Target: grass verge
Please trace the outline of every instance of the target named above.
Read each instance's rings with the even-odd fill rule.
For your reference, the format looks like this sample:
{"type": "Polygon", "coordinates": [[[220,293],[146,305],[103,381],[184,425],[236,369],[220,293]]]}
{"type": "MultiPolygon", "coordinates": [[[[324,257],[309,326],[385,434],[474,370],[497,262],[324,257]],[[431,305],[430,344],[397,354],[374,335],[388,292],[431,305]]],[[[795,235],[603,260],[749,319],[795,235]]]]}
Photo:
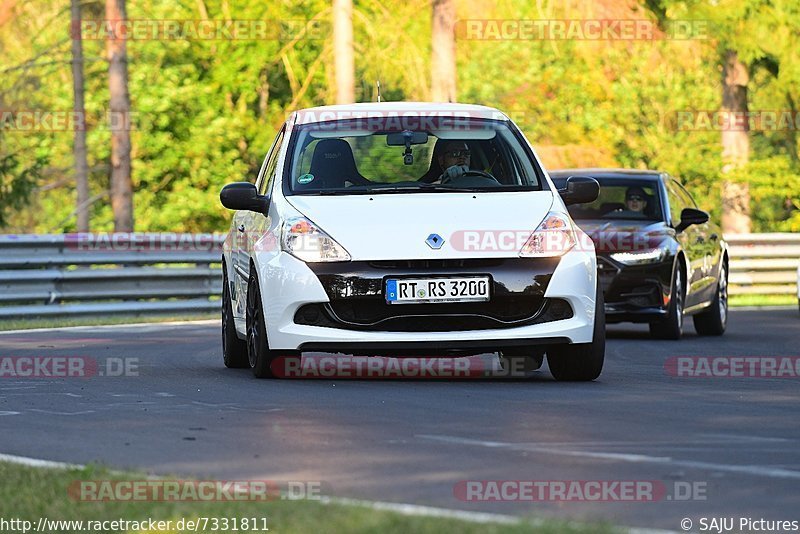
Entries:
{"type": "Polygon", "coordinates": [[[729,307],[755,306],[797,306],[798,299],[796,295],[783,295],[730,295],[729,300],[729,307]]]}
{"type": "MultiPolygon", "coordinates": [[[[84,533],[89,521],[143,521],[151,519],[172,522],[170,529],[156,530],[123,530],[110,528],[96,532],[148,532],[171,533],[186,532],[176,528],[179,521],[200,520],[200,526],[195,532],[223,532],[222,528],[213,531],[210,520],[203,530],[202,518],[222,518],[234,519],[255,518],[258,529],[244,530],[239,522],[239,532],[264,532],[264,526],[273,532],[298,533],[323,531],[327,533],[430,533],[451,532],[483,534],[502,533],[608,533],[617,531],[604,524],[577,524],[547,520],[521,520],[518,524],[477,523],[457,519],[415,516],[357,506],[323,503],[316,500],[273,500],[266,502],[237,501],[233,502],[170,502],[130,501],[81,502],[68,495],[67,489],[77,481],[142,480],[147,477],[133,473],[110,472],[102,467],[90,466],[80,469],[35,468],[0,461],[0,518],[7,520],[13,518],[30,521],[34,530],[40,519],[83,521],[84,533]]],[[[48,528],[49,532],[80,532],[79,528],[74,524],[70,527],[60,529],[48,528]]]]}

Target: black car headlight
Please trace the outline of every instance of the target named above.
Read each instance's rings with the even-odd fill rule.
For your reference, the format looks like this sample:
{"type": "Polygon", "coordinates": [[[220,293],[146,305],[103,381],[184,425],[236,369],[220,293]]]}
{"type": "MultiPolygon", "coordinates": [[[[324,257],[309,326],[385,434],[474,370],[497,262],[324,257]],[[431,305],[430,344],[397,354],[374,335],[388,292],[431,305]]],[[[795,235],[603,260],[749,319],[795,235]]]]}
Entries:
{"type": "Polygon", "coordinates": [[[610,257],[616,261],[626,265],[636,265],[656,263],[664,260],[667,254],[667,250],[660,248],[654,248],[640,251],[635,251],[617,252],[610,254],[610,257]]]}

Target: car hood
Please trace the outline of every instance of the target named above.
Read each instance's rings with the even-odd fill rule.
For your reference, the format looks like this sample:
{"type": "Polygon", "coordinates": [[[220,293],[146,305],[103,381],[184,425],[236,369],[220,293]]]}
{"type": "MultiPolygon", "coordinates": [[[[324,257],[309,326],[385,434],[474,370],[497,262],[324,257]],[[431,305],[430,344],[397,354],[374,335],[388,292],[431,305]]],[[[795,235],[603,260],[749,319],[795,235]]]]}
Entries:
{"type": "Polygon", "coordinates": [[[609,220],[578,220],[574,222],[587,234],[591,237],[598,253],[643,250],[657,247],[666,239],[675,235],[674,230],[662,221],[609,220]]]}
{"type": "Polygon", "coordinates": [[[380,260],[506,257],[517,257],[522,245],[530,234],[545,217],[553,204],[553,193],[549,191],[534,192],[430,193],[325,196],[296,195],[285,198],[291,205],[327,233],[347,250],[354,261],[380,260]],[[440,249],[434,249],[425,241],[433,233],[445,239],[440,249]]]}

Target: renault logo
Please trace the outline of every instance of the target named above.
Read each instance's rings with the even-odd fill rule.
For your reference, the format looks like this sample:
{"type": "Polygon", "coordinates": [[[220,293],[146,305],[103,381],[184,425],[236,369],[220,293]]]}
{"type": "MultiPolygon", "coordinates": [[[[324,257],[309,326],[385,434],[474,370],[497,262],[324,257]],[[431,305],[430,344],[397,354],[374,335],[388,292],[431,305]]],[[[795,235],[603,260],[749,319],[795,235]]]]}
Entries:
{"type": "Polygon", "coordinates": [[[440,249],[443,245],[445,241],[441,236],[435,233],[431,233],[427,238],[425,242],[433,249],[436,250],[440,249]]]}

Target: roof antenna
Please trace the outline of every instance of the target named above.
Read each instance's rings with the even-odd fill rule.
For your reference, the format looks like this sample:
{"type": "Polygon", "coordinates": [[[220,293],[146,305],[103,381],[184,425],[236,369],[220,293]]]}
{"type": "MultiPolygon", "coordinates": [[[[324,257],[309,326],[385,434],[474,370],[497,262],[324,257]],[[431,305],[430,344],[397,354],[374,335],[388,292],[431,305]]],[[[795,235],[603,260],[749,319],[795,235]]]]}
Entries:
{"type": "Polygon", "coordinates": [[[376,80],[377,90],[377,101],[379,104],[382,100],[381,96],[381,92],[380,81],[378,80],[376,80]]]}

